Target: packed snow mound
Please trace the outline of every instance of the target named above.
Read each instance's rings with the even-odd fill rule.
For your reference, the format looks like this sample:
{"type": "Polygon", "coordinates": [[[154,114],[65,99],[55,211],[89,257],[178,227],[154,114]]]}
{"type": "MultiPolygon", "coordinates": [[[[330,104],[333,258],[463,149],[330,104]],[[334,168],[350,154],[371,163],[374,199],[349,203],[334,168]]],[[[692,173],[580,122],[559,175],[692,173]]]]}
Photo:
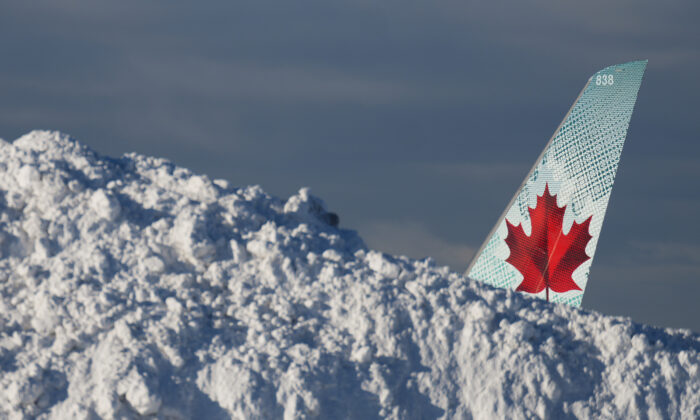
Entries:
{"type": "Polygon", "coordinates": [[[338,218],[305,189],[285,201],[266,195],[258,186],[235,188],[223,180],[211,180],[164,160],[132,154],[116,159],[103,157],[61,133],[35,131],[11,143],[0,144],[0,418],[235,418],[239,419],[296,418],[409,419],[458,418],[700,418],[700,336],[688,331],[659,329],[495,289],[436,266],[430,259],[420,261],[369,251],[354,232],[337,228],[338,218]]]}

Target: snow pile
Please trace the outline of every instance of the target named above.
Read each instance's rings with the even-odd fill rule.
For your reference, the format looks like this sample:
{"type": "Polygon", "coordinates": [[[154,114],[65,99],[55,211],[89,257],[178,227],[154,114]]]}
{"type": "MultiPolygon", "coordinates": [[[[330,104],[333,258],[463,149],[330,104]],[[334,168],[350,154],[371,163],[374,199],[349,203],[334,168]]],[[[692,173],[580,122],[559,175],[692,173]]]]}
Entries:
{"type": "Polygon", "coordinates": [[[46,417],[55,418],[240,418],[567,418],[696,418],[700,416],[700,336],[686,331],[662,330],[496,290],[436,266],[430,259],[419,261],[369,251],[355,233],[337,228],[338,219],[304,188],[285,202],[265,194],[259,187],[233,188],[227,182],[196,175],[165,160],[131,154],[118,159],[102,157],[61,133],[33,132],[11,143],[0,142],[0,418],[46,417]]]}

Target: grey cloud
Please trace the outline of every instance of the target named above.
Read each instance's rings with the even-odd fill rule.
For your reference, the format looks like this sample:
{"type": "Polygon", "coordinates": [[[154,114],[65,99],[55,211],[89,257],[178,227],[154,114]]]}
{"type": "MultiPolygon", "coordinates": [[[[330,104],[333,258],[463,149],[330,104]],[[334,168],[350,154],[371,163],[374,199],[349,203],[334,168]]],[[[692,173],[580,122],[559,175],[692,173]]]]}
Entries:
{"type": "Polygon", "coordinates": [[[676,264],[672,267],[678,269],[685,267],[689,269],[693,274],[697,276],[697,280],[700,284],[700,244],[694,243],[662,242],[655,242],[633,241],[629,244],[640,251],[640,259],[644,259],[647,263],[651,262],[664,265],[665,267],[671,264],[676,264]]]}
{"type": "Polygon", "coordinates": [[[474,247],[461,243],[451,242],[429,231],[427,227],[414,221],[380,220],[375,220],[358,227],[358,231],[364,239],[368,246],[375,249],[381,249],[387,252],[398,255],[406,255],[413,258],[421,258],[431,257],[441,264],[449,265],[453,271],[463,272],[476,251],[474,247]],[[425,254],[427,250],[431,250],[429,254],[425,254]]]}

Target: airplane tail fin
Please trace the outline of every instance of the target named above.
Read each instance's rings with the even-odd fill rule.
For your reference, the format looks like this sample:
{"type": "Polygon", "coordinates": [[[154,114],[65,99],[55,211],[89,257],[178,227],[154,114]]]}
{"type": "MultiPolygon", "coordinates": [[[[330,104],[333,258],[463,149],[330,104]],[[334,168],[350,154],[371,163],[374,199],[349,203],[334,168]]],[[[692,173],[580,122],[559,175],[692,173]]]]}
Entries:
{"type": "Polygon", "coordinates": [[[530,293],[550,301],[579,306],[584,292],[627,131],[647,61],[643,60],[611,66],[597,72],[590,78],[472,261],[466,271],[467,276],[497,286],[530,293]]]}

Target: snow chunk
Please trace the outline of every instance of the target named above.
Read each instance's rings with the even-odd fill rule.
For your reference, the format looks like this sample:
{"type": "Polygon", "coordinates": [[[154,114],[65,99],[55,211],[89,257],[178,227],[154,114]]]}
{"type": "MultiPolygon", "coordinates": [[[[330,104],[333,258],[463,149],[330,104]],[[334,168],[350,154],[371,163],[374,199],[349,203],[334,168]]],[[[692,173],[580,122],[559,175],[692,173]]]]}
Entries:
{"type": "Polygon", "coordinates": [[[161,406],[161,400],[146,383],[145,378],[138,373],[136,369],[132,369],[124,380],[121,381],[117,387],[117,392],[125,397],[126,401],[133,407],[136,412],[143,416],[153,415],[156,414],[161,406]]]}
{"type": "Polygon", "coordinates": [[[172,240],[190,262],[197,264],[208,263],[214,258],[216,249],[210,238],[206,229],[206,221],[204,217],[196,211],[185,211],[177,215],[171,234],[172,240]]]}
{"type": "Polygon", "coordinates": [[[375,271],[385,276],[391,278],[395,278],[399,276],[400,270],[399,266],[395,263],[391,261],[388,257],[381,253],[374,251],[372,251],[367,254],[366,259],[370,268],[375,271]]]}
{"type": "Polygon", "coordinates": [[[185,191],[189,197],[195,200],[206,202],[212,202],[216,200],[217,196],[217,191],[213,184],[208,178],[201,176],[192,176],[187,182],[185,186],[185,191]]]}
{"type": "Polygon", "coordinates": [[[216,363],[207,366],[198,373],[197,383],[200,388],[230,414],[231,418],[251,419],[278,418],[274,390],[257,372],[236,361],[232,355],[226,355],[216,363]]]}
{"type": "Polygon", "coordinates": [[[90,199],[90,206],[98,216],[109,221],[113,221],[120,215],[121,207],[117,199],[103,189],[99,189],[93,193],[90,199]]]}
{"type": "Polygon", "coordinates": [[[40,175],[37,169],[30,165],[23,165],[19,170],[17,174],[17,181],[20,187],[27,189],[31,188],[40,181],[40,175]]]}
{"type": "Polygon", "coordinates": [[[300,189],[298,193],[287,200],[284,207],[284,212],[295,217],[299,221],[305,223],[317,223],[321,222],[333,226],[339,225],[339,218],[335,213],[331,213],[326,210],[325,203],[320,199],[310,194],[310,189],[306,187],[300,189]]]}

